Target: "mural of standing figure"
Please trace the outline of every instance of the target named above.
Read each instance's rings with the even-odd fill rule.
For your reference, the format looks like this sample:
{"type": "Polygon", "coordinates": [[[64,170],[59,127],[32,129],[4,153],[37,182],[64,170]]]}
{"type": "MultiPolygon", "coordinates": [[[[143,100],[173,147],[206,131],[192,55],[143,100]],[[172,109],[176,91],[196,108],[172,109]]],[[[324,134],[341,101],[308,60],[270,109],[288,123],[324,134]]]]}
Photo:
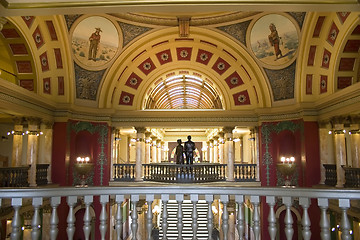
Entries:
{"type": "Polygon", "coordinates": [[[277,59],[283,56],[281,51],[280,48],[280,40],[281,40],[276,29],[276,27],[272,22],[269,26],[270,31],[271,31],[270,35],[268,35],[268,38],[270,43],[274,48],[276,58],[275,61],[277,60],[277,59]],[[278,57],[279,55],[280,57],[278,57]]]}
{"type": "Polygon", "coordinates": [[[184,144],[184,149],[186,157],[186,164],[193,164],[194,156],[195,147],[195,143],[191,141],[191,136],[188,136],[188,142],[187,140],[184,144]]]}
{"type": "Polygon", "coordinates": [[[176,164],[184,164],[183,148],[182,142],[181,139],[179,139],[177,140],[178,146],[177,145],[175,153],[176,157],[176,164]]]}
{"type": "Polygon", "coordinates": [[[99,28],[95,28],[95,32],[91,34],[90,39],[89,37],[90,44],[88,56],[88,59],[91,60],[96,61],[96,57],[98,49],[98,44],[99,46],[101,35],[100,37],[100,32],[102,32],[103,31],[99,28]]]}

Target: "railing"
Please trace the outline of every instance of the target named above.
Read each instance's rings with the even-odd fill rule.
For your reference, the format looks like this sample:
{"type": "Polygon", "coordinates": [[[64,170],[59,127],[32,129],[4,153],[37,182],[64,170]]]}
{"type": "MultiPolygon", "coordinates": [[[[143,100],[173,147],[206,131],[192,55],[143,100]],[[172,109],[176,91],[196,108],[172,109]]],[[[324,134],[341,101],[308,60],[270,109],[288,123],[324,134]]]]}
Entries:
{"type": "Polygon", "coordinates": [[[48,170],[49,164],[37,164],[36,167],[36,183],[38,186],[47,185],[48,183],[48,170]]]}
{"type": "Polygon", "coordinates": [[[244,182],[251,182],[256,181],[256,171],[257,165],[255,164],[234,164],[234,177],[235,181],[244,182]]]}
{"type": "Polygon", "coordinates": [[[204,164],[198,163],[189,165],[183,164],[178,164],[162,163],[160,164],[143,164],[144,172],[144,181],[172,182],[183,183],[197,183],[206,182],[225,181],[225,176],[226,164],[204,164]]]}
{"type": "Polygon", "coordinates": [[[114,177],[114,181],[134,181],[135,179],[135,164],[113,164],[114,177]]]}
{"type": "Polygon", "coordinates": [[[7,167],[3,168],[0,168],[0,187],[25,187],[29,186],[28,179],[28,173],[29,167],[7,167]]]}
{"type": "Polygon", "coordinates": [[[344,167],[343,168],[345,171],[345,182],[344,187],[351,188],[359,188],[360,186],[360,168],[344,167]]]}
{"type": "MultiPolygon", "coordinates": [[[[59,233],[66,235],[68,239],[73,239],[75,231],[82,231],[86,239],[95,232],[96,239],[105,239],[106,235],[117,236],[119,240],[123,230],[123,219],[129,220],[133,240],[151,239],[151,232],[154,226],[152,203],[158,199],[162,201],[164,211],[156,216],[164,218],[161,227],[166,240],[167,228],[167,204],[170,199],[175,200],[178,204],[178,236],[182,235],[182,204],[185,199],[189,199],[195,204],[200,199],[205,199],[208,205],[207,224],[210,237],[214,227],[213,203],[221,201],[223,207],[219,229],[222,239],[228,239],[228,234],[236,232],[238,236],[243,237],[249,226],[255,240],[262,239],[276,239],[276,235],[282,233],[289,239],[296,235],[301,239],[311,239],[311,235],[319,234],[322,239],[330,239],[331,227],[328,217],[329,202],[336,202],[339,211],[340,221],[341,239],[351,239],[351,226],[349,222],[349,217],[352,200],[360,200],[360,191],[353,189],[340,190],[336,189],[282,188],[273,188],[226,186],[217,186],[171,185],[164,186],[95,187],[81,188],[48,188],[0,189],[0,198],[4,202],[9,202],[13,209],[11,239],[20,239],[23,228],[20,213],[24,203],[32,199],[32,209],[33,213],[31,223],[32,239],[39,239],[40,232],[47,233],[51,239],[56,239],[59,233]],[[44,201],[49,199],[51,207],[51,215],[48,222],[41,222],[40,213],[44,201]],[[150,208],[143,217],[139,218],[137,208],[141,201],[145,202],[150,208]],[[85,213],[81,219],[75,219],[75,212],[78,208],[83,209],[85,213]],[[128,201],[125,199],[130,199],[132,208],[125,212],[121,205],[128,201]],[[284,220],[279,220],[274,212],[283,209],[285,216],[284,220]],[[251,218],[246,218],[244,208],[251,205],[252,213],[251,218]],[[231,206],[232,209],[236,209],[233,215],[229,214],[231,198],[238,207],[231,206]],[[319,214],[320,221],[309,221],[313,214],[319,214]],[[60,218],[57,210],[61,202],[69,207],[62,207],[60,218]],[[308,211],[310,204],[318,206],[319,210],[308,211]],[[109,212],[108,203],[113,203],[113,211],[109,212]],[[296,222],[291,211],[298,211],[296,222]],[[90,211],[96,205],[100,206],[99,211],[90,211]],[[230,229],[235,223],[236,229],[230,229]],[[247,224],[245,219],[252,219],[247,224]],[[92,222],[97,222],[97,226],[92,225],[92,222]],[[90,212],[95,214],[92,219],[90,212]],[[114,223],[108,220],[114,218],[114,223]],[[302,226],[296,227],[299,222],[302,226]],[[267,211],[261,212],[266,207],[267,211]],[[62,211],[67,211],[65,216],[62,211]],[[80,226],[76,230],[75,226],[80,226]]],[[[192,208],[192,227],[193,235],[197,234],[198,225],[196,208],[192,208]]]]}
{"type": "Polygon", "coordinates": [[[337,182],[337,178],[336,165],[334,164],[323,164],[323,166],[325,169],[325,185],[332,186],[336,186],[337,182]]]}

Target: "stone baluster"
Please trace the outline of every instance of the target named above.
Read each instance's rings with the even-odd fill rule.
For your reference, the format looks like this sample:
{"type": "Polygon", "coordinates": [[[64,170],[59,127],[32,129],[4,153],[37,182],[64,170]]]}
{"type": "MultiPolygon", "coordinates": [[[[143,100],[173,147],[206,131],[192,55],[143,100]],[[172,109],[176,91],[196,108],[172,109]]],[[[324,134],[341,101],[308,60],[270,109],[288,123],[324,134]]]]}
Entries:
{"type": "Polygon", "coordinates": [[[69,209],[67,219],[67,230],[66,228],[67,235],[69,240],[72,240],[74,236],[75,230],[75,222],[76,220],[74,211],[74,207],[77,202],[77,196],[68,196],[67,199],[67,203],[69,207],[69,209]]]}
{"type": "Polygon", "coordinates": [[[329,199],[323,198],[318,198],[318,205],[321,211],[320,216],[320,225],[321,231],[320,235],[322,240],[330,240],[330,225],[329,220],[327,216],[327,210],[329,205],[328,200],[329,199]]]}
{"type": "Polygon", "coordinates": [[[288,240],[291,240],[293,236],[294,232],[292,224],[293,224],[293,220],[291,212],[292,200],[292,198],[290,197],[283,197],[282,200],[286,208],[285,219],[284,218],[285,228],[285,234],[288,240]]]}
{"type": "Polygon", "coordinates": [[[101,240],[105,240],[105,238],[107,230],[107,214],[106,205],[109,201],[109,195],[100,195],[101,212],[100,213],[99,219],[100,223],[99,228],[101,236],[101,240]]]}
{"type": "Polygon", "coordinates": [[[229,222],[228,224],[229,217],[228,208],[227,210],[227,205],[229,201],[229,196],[227,195],[220,195],[220,199],[223,204],[222,222],[223,238],[223,240],[228,240],[229,222]]]}
{"type": "Polygon", "coordinates": [[[267,196],[266,199],[267,204],[268,204],[270,209],[269,210],[268,220],[269,224],[268,229],[270,237],[271,240],[275,240],[276,238],[277,229],[276,226],[276,218],[274,208],[276,201],[274,196],[267,196]]]}
{"type": "Polygon", "coordinates": [[[11,225],[12,227],[12,231],[10,237],[11,240],[19,240],[21,236],[21,231],[20,233],[21,227],[21,219],[19,211],[22,205],[22,198],[14,198],[11,200],[11,204],[14,210],[14,213],[11,225]]]}
{"type": "Polygon", "coordinates": [[[302,224],[303,228],[302,232],[303,238],[305,240],[310,240],[311,238],[311,232],[310,227],[311,223],[310,218],[308,213],[308,209],[310,205],[310,201],[309,198],[301,198],[300,197],[299,202],[303,209],[302,224]]]}
{"type": "Polygon", "coordinates": [[[243,240],[244,238],[245,228],[245,224],[244,207],[244,196],[242,195],[235,195],[235,200],[238,205],[237,222],[237,228],[239,236],[239,240],[243,240]]]}
{"type": "Polygon", "coordinates": [[[214,240],[212,239],[213,223],[213,216],[212,207],[213,199],[213,195],[205,195],[205,199],[208,205],[207,219],[208,219],[207,227],[209,236],[208,240],[214,240]]]}
{"type": "Polygon", "coordinates": [[[162,202],[163,206],[162,217],[162,224],[163,236],[162,240],[167,240],[167,234],[168,226],[167,219],[168,215],[167,208],[167,204],[169,200],[169,194],[162,194],[161,197],[162,202]]]}
{"type": "Polygon", "coordinates": [[[191,239],[196,240],[197,240],[197,236],[198,224],[197,220],[198,218],[197,207],[196,205],[198,201],[198,196],[197,194],[193,194],[189,196],[192,202],[193,207],[192,216],[192,222],[193,238],[191,239]]]}
{"type": "Polygon", "coordinates": [[[260,238],[260,216],[259,211],[260,197],[258,196],[251,196],[250,199],[251,203],[254,205],[253,218],[253,228],[255,239],[255,240],[259,240],[260,238]]]}
{"type": "Polygon", "coordinates": [[[148,204],[148,209],[146,217],[146,224],[147,236],[147,240],[152,240],[152,235],[151,237],[153,225],[153,219],[152,204],[154,200],[154,194],[147,194],[146,196],[147,206],[148,204]]]}
{"type": "Polygon", "coordinates": [[[183,240],[182,232],[183,230],[183,216],[182,207],[182,203],[184,199],[184,195],[182,194],[176,194],[176,200],[178,204],[177,221],[178,236],[177,240],[183,240]]]}
{"type": "Polygon", "coordinates": [[[57,208],[61,201],[61,198],[59,197],[53,197],[51,198],[51,202],[50,204],[52,209],[50,221],[50,238],[51,240],[55,240],[57,239],[58,229],[58,224],[59,220],[57,212],[57,208]]]}
{"type": "Polygon", "coordinates": [[[83,219],[84,223],[83,230],[85,238],[85,240],[89,240],[90,239],[91,225],[90,205],[92,204],[93,200],[93,196],[91,195],[86,195],[88,196],[84,196],[85,211],[83,219]]]}
{"type": "Polygon", "coordinates": [[[115,197],[115,201],[117,205],[117,207],[115,217],[115,224],[116,240],[121,240],[122,238],[122,233],[123,225],[122,218],[123,218],[122,214],[122,210],[121,206],[124,200],[124,195],[116,195],[115,197]]]}
{"type": "Polygon", "coordinates": [[[137,203],[139,200],[139,195],[131,195],[132,208],[131,219],[132,220],[131,225],[132,236],[132,240],[137,240],[138,220],[137,222],[138,218],[137,209],[136,207],[137,203]]]}
{"type": "Polygon", "coordinates": [[[340,225],[342,234],[341,235],[341,239],[344,240],[348,240],[352,239],[352,236],[350,234],[350,225],[347,213],[347,211],[350,207],[350,200],[348,199],[339,199],[339,207],[341,210],[341,223],[340,225]]]}
{"type": "Polygon", "coordinates": [[[33,239],[39,239],[40,233],[40,226],[41,222],[40,213],[39,209],[43,203],[43,198],[39,197],[40,198],[35,197],[34,199],[33,197],[32,204],[34,209],[34,213],[31,224],[32,228],[31,237],[33,239]]]}

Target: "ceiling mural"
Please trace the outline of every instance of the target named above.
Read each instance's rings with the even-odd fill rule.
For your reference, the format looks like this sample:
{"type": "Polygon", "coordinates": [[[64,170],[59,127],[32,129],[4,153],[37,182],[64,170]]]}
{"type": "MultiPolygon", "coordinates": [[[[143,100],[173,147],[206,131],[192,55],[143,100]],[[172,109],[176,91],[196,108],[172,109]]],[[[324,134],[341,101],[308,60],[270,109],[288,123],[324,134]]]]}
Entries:
{"type": "Polygon", "coordinates": [[[294,23],[284,16],[279,14],[269,14],[259,18],[252,27],[250,33],[250,46],[253,53],[258,60],[265,66],[269,68],[277,67],[277,68],[285,66],[294,61],[297,51],[299,43],[299,33],[294,23]]]}
{"type": "Polygon", "coordinates": [[[91,68],[104,66],[112,60],[116,54],[118,50],[120,40],[118,31],[115,26],[111,21],[104,17],[100,16],[91,16],[83,19],[75,26],[73,31],[71,41],[72,47],[72,51],[74,58],[77,63],[82,65],[86,68],[91,68]]]}
{"type": "MultiPolygon", "coordinates": [[[[226,110],[252,110],[290,99],[297,101],[314,101],[335,92],[349,87],[359,82],[360,21],[357,13],[341,12],[326,13],[284,12],[230,12],[226,13],[211,13],[191,16],[188,20],[188,34],[183,36],[179,19],[185,17],[168,14],[123,13],[113,14],[87,14],[55,16],[26,16],[10,18],[1,31],[0,40],[11,59],[2,61],[5,70],[17,77],[14,83],[35,93],[60,102],[69,102],[79,99],[84,100],[75,103],[80,105],[87,101],[91,102],[91,106],[114,109],[115,111],[151,109],[157,106],[183,108],[201,106],[205,109],[214,107],[226,110]],[[193,85],[183,82],[177,85],[171,85],[166,81],[175,75],[179,79],[197,79],[210,84],[217,96],[207,103],[179,105],[180,100],[173,97],[164,102],[160,97],[169,93],[169,89],[158,94],[154,90],[158,86],[181,86],[185,90],[180,94],[184,100],[193,85]],[[15,26],[12,21],[21,22],[15,26]]],[[[207,95],[204,85],[196,88],[201,97],[207,95]]]]}

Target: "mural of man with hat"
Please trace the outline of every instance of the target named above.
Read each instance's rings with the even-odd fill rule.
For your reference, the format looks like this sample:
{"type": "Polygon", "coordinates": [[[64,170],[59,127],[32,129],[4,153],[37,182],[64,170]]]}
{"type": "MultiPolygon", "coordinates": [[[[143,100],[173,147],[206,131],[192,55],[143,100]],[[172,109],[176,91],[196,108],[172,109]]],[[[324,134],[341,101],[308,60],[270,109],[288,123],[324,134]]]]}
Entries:
{"type": "Polygon", "coordinates": [[[90,43],[89,50],[88,59],[91,60],[96,61],[96,56],[98,48],[98,46],[100,42],[100,32],[102,32],[103,31],[99,28],[95,28],[95,32],[91,34],[90,38],[89,39],[90,43]]]}

